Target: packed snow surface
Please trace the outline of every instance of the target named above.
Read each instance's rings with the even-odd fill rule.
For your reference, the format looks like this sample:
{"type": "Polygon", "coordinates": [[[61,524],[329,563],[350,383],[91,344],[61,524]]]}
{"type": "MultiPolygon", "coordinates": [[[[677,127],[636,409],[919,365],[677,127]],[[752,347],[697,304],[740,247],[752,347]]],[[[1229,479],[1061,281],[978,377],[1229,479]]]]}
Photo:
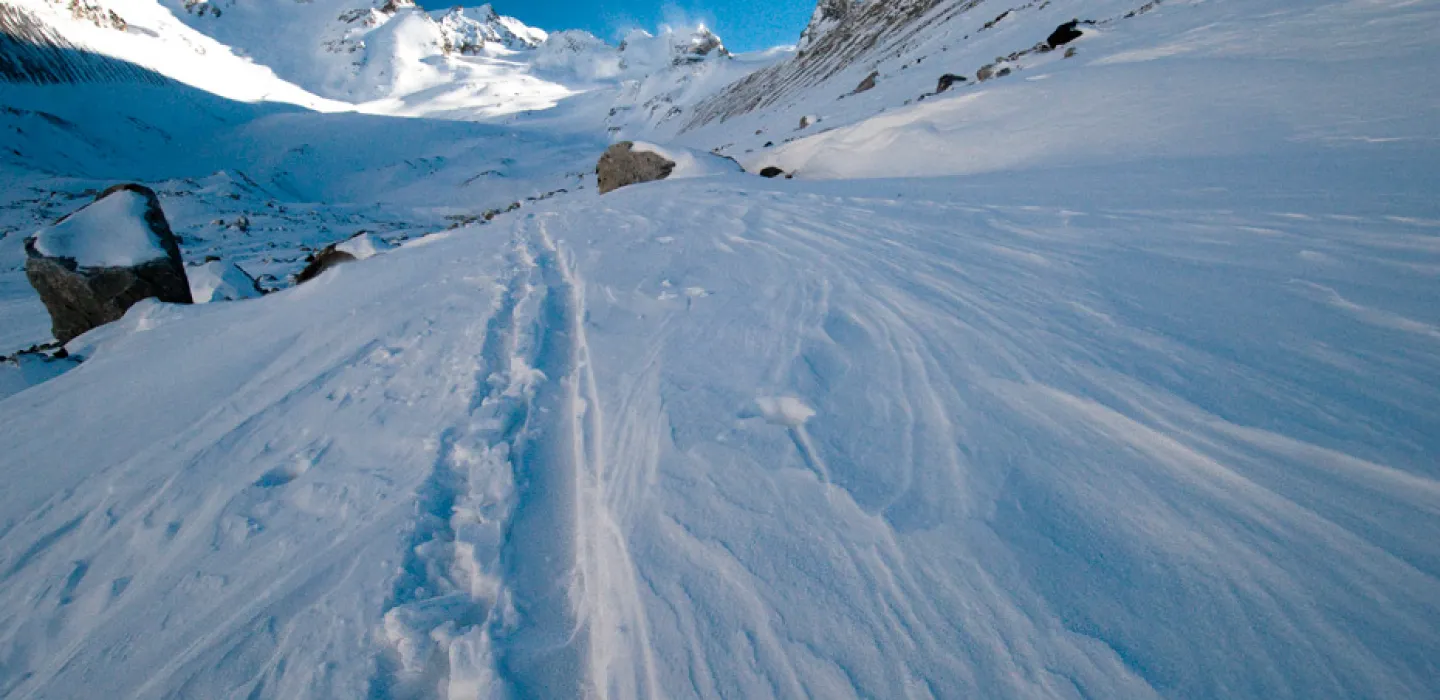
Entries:
{"type": "Polygon", "coordinates": [[[121,190],[104,197],[54,225],[36,233],[35,250],[47,256],[73,259],[81,267],[95,268],[132,266],[166,256],[166,252],[159,239],[145,219],[148,208],[148,198],[134,191],[121,190]]]}
{"type": "Polygon", "coordinates": [[[98,677],[122,695],[403,696],[500,684],[520,695],[573,695],[593,686],[625,695],[881,695],[903,686],[942,696],[1425,696],[1433,678],[1440,604],[1440,489],[1436,469],[1440,360],[1434,202],[1358,189],[1296,212],[1308,186],[1276,187],[1262,163],[1239,162],[1212,179],[1176,178],[1173,171],[1081,171],[987,183],[913,181],[817,189],[747,177],[662,183],[557,205],[392,252],[258,301],[186,308],[147,304],[72,345],[89,360],[74,371],[0,402],[0,421],[14,437],[4,455],[4,655],[12,697],[71,697],[98,677]],[[56,442],[47,426],[78,420],[97,427],[56,442]],[[1143,208],[1129,189],[1145,183],[1143,208]]]}
{"type": "Polygon", "coordinates": [[[241,265],[275,293],[232,303],[174,306],[143,300],[119,320],[72,340],[63,364],[29,353],[0,360],[0,698],[243,698],[742,697],[1217,698],[1435,698],[1440,676],[1440,212],[1433,4],[1396,0],[1102,1],[1076,50],[1007,58],[1011,74],[926,97],[942,70],[967,73],[1041,40],[1077,10],[1064,3],[941,2],[924,31],[886,39],[831,77],[806,73],[773,105],[679,130],[710,81],[746,64],[674,51],[678,34],[635,49],[667,64],[645,76],[617,48],[559,31],[537,48],[442,56],[419,9],[359,14],[321,64],[299,23],[264,34],[272,10],[335,29],[335,3],[219,3],[223,16],[126,0],[137,29],[87,43],[229,67],[180,85],[4,86],[0,129],[23,133],[0,156],[0,339],[6,353],[48,340],[48,317],[23,278],[23,239],[121,178],[153,184],[188,259],[241,265]],[[593,167],[613,135],[723,171],[596,194],[593,167]],[[368,258],[294,287],[288,281],[313,251],[347,239],[368,258]],[[756,178],[706,151],[797,172],[795,180],[756,178]],[[235,93],[293,103],[227,101],[194,86],[237,76],[235,93]],[[331,107],[292,78],[363,113],[321,113],[331,107]],[[256,63],[217,47],[246,44],[256,63]],[[875,89],[851,93],[874,70],[875,89]]]}

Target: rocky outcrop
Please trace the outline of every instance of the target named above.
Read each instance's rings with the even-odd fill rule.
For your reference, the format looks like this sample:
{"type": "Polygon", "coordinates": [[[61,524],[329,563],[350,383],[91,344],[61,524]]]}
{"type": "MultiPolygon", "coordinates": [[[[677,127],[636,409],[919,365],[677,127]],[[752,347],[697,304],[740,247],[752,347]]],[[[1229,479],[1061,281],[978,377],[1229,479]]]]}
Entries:
{"type": "Polygon", "coordinates": [[[821,0],[794,57],[753,73],[703,101],[692,110],[683,130],[689,130],[775,105],[806,89],[822,84],[867,58],[901,51],[922,32],[951,20],[980,5],[983,0],[894,0],[862,2],[839,0],[821,0]]]}
{"type": "Polygon", "coordinates": [[[766,178],[775,178],[786,174],[781,168],[774,166],[768,166],[759,171],[759,176],[766,178]]]}
{"type": "Polygon", "coordinates": [[[172,303],[192,303],[192,298],[180,250],[154,192],[142,185],[126,184],[106,189],[91,203],[25,241],[27,277],[51,315],[53,336],[63,344],[92,328],[120,319],[131,306],[146,297],[172,303]]]}
{"type": "Polygon", "coordinates": [[[862,80],[852,92],[851,95],[862,93],[870,90],[876,87],[879,75],[879,71],[872,71],[867,77],[862,80]]]}
{"type": "Polygon", "coordinates": [[[966,82],[966,78],[962,76],[953,74],[945,74],[940,77],[938,81],[936,90],[934,94],[940,94],[945,92],[957,83],[962,83],[966,82]]]}
{"type": "MultiPolygon", "coordinates": [[[[296,277],[296,284],[303,283],[315,278],[327,270],[342,264],[366,259],[393,249],[394,245],[366,231],[361,230],[346,240],[330,244],[307,258],[307,265],[296,277]]],[[[512,208],[519,208],[518,202],[512,208]]]]}
{"type": "Polygon", "coordinates": [[[1081,20],[1075,19],[1061,25],[1047,37],[1046,43],[1051,50],[1058,47],[1069,43],[1083,36],[1083,32],[1078,29],[1081,20]]]}
{"type": "Polygon", "coordinates": [[[807,51],[830,31],[844,22],[850,15],[855,8],[856,4],[855,0],[820,0],[806,28],[803,32],[797,45],[798,52],[803,53],[807,51]]]}
{"type": "MultiPolygon", "coordinates": [[[[167,80],[158,74],[130,63],[79,48],[27,10],[5,3],[0,3],[0,82],[10,82],[44,84],[94,82],[121,82],[167,84],[167,80]]],[[[95,20],[98,26],[123,26],[123,20],[111,13],[95,20]]],[[[92,6],[77,4],[71,7],[76,13],[92,6]]]]}
{"type": "Polygon", "coordinates": [[[342,264],[356,261],[357,259],[354,255],[337,249],[337,244],[332,244],[307,257],[307,266],[296,276],[295,283],[299,284],[307,282],[317,277],[325,271],[342,264]]]}
{"type": "Polygon", "coordinates": [[[526,27],[517,20],[499,15],[490,4],[477,7],[454,7],[442,14],[438,12],[431,14],[438,22],[442,40],[442,50],[447,54],[479,54],[488,43],[511,50],[528,50],[538,48],[546,39],[546,33],[526,27]]]}
{"type": "Polygon", "coordinates": [[[600,195],[629,185],[666,179],[676,167],[675,163],[655,153],[633,150],[634,142],[624,141],[613,145],[606,150],[597,163],[596,171],[600,195]]]}
{"type": "Polygon", "coordinates": [[[723,44],[719,36],[702,26],[690,35],[688,46],[681,46],[676,58],[672,63],[677,65],[702,61],[713,55],[724,57],[730,57],[730,53],[723,44]]]}

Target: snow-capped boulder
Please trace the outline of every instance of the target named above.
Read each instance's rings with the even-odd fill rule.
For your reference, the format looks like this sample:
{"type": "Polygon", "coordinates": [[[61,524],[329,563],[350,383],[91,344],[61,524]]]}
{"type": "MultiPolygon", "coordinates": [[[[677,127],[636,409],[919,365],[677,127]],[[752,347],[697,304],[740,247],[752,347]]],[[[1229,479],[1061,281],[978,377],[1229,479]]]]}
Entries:
{"type": "Polygon", "coordinates": [[[362,231],[343,241],[331,244],[309,257],[307,266],[296,276],[296,284],[309,281],[329,269],[338,265],[359,260],[363,260],[394,248],[394,246],[367,232],[362,231]]]}
{"type": "Polygon", "coordinates": [[[599,160],[596,171],[599,191],[602,195],[625,186],[664,179],[668,177],[677,164],[655,153],[635,150],[633,142],[625,141],[613,145],[606,150],[599,160]]]}
{"type": "Polygon", "coordinates": [[[193,301],[198,304],[263,297],[263,292],[254,278],[233,263],[217,260],[211,260],[202,264],[188,267],[187,274],[193,301]]]}
{"type": "Polygon", "coordinates": [[[666,179],[682,179],[744,172],[742,167],[733,159],[699,151],[676,147],[665,147],[643,142],[624,141],[612,145],[602,156],[597,166],[597,174],[600,193],[604,194],[629,185],[666,179]]]}
{"type": "Polygon", "coordinates": [[[25,240],[27,277],[51,315],[53,334],[62,344],[97,326],[119,319],[136,302],[151,297],[170,303],[192,303],[191,294],[179,248],[153,190],[137,184],[121,184],[105,190],[93,202],[25,240]]]}

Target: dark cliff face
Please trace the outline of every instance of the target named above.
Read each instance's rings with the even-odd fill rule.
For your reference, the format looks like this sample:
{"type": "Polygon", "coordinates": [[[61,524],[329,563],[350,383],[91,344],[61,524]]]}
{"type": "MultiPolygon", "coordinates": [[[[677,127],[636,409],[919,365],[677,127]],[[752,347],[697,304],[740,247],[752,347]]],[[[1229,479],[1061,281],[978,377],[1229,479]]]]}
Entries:
{"type": "Polygon", "coordinates": [[[842,0],[821,0],[801,40],[801,49],[793,58],[748,76],[697,106],[686,128],[690,129],[771,106],[799,91],[822,83],[869,55],[900,50],[928,25],[945,22],[976,7],[983,0],[874,0],[860,4],[842,0]]]}
{"type": "Polygon", "coordinates": [[[132,64],[88,51],[74,45],[31,13],[7,4],[0,4],[0,82],[43,84],[101,82],[118,82],[164,84],[167,80],[153,72],[132,64]]]}

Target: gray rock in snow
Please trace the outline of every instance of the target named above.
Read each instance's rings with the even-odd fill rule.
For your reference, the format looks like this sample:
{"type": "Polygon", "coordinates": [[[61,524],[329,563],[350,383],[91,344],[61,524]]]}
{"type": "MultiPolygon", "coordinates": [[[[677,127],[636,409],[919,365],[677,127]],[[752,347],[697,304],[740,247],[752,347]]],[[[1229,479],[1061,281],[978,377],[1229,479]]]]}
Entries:
{"type": "Polygon", "coordinates": [[[332,267],[358,260],[355,256],[345,251],[337,250],[338,244],[330,244],[311,257],[306,266],[296,277],[296,284],[300,284],[313,279],[332,267]]]}
{"type": "Polygon", "coordinates": [[[657,154],[633,150],[633,142],[625,141],[610,146],[598,161],[596,170],[599,192],[605,194],[625,186],[664,179],[670,175],[677,164],[657,154]]]}
{"type": "Polygon", "coordinates": [[[868,75],[855,89],[851,94],[857,94],[865,92],[876,87],[879,72],[875,71],[868,75]]]}
{"type": "Polygon", "coordinates": [[[935,94],[939,94],[945,92],[956,83],[963,83],[967,80],[963,76],[952,74],[946,74],[939,77],[935,94]]]}
{"type": "Polygon", "coordinates": [[[76,217],[86,216],[91,207],[111,196],[133,193],[143,198],[143,214],[138,221],[91,221],[86,224],[91,236],[103,236],[112,229],[139,224],[150,232],[163,253],[150,259],[123,265],[83,265],[76,258],[46,254],[37,241],[42,232],[25,240],[27,279],[36,290],[51,316],[53,336],[62,344],[94,328],[121,318],[132,305],[147,297],[170,303],[191,303],[192,299],[182,258],[177,243],[154,192],[139,184],[122,184],[110,188],[99,194],[92,203],[58,221],[57,226],[76,217]]]}

